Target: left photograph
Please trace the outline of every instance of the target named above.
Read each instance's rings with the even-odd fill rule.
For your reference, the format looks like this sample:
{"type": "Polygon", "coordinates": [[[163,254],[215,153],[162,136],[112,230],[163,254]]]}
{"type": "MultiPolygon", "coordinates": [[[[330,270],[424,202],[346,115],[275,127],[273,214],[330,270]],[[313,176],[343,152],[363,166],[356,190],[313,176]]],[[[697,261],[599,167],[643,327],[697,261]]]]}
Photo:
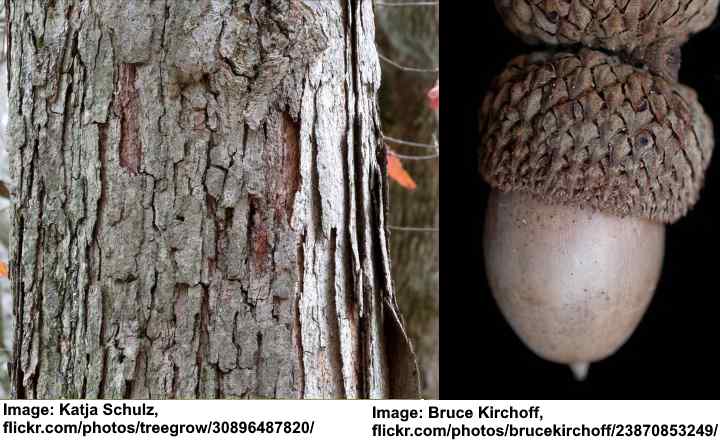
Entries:
{"type": "Polygon", "coordinates": [[[0,60],[0,398],[21,399],[340,399],[437,398],[439,393],[438,322],[439,2],[348,0],[127,0],[5,0],[2,15],[4,42],[0,60]]]}

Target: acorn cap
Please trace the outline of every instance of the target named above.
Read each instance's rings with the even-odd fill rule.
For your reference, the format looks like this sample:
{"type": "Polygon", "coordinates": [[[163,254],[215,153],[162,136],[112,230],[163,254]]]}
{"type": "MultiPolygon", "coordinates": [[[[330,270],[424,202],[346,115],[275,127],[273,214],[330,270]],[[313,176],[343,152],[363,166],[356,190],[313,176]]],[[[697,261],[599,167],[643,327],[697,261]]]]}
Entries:
{"type": "Polygon", "coordinates": [[[570,204],[590,208],[621,217],[628,215],[671,224],[683,216],[698,198],[713,147],[712,124],[700,105],[693,90],[622,62],[617,58],[591,49],[582,49],[577,53],[537,53],[516,58],[494,82],[482,105],[480,119],[482,146],[480,153],[480,171],[490,185],[502,191],[521,191],[530,193],[550,204],[570,204]]]}
{"type": "Polygon", "coordinates": [[[509,29],[530,44],[544,43],[565,45],[581,43],[585,46],[620,51],[630,52],[639,47],[646,47],[657,41],[670,37],[681,42],[686,40],[689,34],[698,32],[711,24],[717,12],[719,0],[679,0],[669,1],[647,0],[612,0],[598,1],[576,0],[495,0],[496,7],[509,29]]]}

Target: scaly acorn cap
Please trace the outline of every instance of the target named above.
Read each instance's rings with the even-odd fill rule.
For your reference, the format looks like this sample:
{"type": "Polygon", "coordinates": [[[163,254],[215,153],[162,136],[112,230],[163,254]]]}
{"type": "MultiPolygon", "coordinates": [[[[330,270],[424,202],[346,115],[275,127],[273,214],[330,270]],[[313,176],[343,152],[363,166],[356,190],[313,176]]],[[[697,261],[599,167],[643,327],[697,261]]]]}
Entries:
{"type": "Polygon", "coordinates": [[[622,62],[616,57],[588,49],[582,49],[577,53],[539,53],[515,58],[493,84],[482,105],[480,116],[482,147],[480,151],[480,172],[490,185],[502,191],[525,191],[550,204],[567,204],[590,208],[621,217],[630,215],[659,222],[672,223],[682,217],[697,200],[713,148],[713,125],[701,107],[693,90],[622,62]]]}
{"type": "Polygon", "coordinates": [[[544,43],[558,45],[569,45],[579,43],[586,46],[630,53],[640,47],[646,47],[668,37],[683,43],[690,34],[698,32],[711,24],[717,12],[719,0],[598,0],[594,1],[582,0],[495,0],[496,7],[509,29],[530,44],[544,43]]]}

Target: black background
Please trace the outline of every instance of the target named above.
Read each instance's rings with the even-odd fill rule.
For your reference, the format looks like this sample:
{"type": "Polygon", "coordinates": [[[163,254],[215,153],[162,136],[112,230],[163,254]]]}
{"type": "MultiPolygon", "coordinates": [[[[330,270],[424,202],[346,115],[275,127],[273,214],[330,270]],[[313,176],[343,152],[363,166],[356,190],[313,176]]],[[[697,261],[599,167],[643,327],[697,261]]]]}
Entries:
{"type": "MultiPolygon", "coordinates": [[[[479,142],[477,115],[481,100],[491,81],[512,57],[540,49],[527,46],[505,29],[490,0],[445,1],[441,10],[441,71],[442,75],[441,140],[441,367],[441,398],[506,399],[599,398],[720,398],[720,302],[718,288],[720,273],[720,155],[716,153],[708,172],[700,201],[685,218],[667,228],[666,253],[662,276],[650,307],[633,336],[615,355],[591,366],[587,380],[581,383],[575,382],[568,367],[542,360],[527,349],[502,318],[487,285],[482,254],[482,230],[488,187],[477,174],[477,149],[479,142]]],[[[713,27],[695,36],[683,48],[683,63],[679,81],[696,88],[702,103],[720,132],[720,24],[717,19],[713,27]]]]}

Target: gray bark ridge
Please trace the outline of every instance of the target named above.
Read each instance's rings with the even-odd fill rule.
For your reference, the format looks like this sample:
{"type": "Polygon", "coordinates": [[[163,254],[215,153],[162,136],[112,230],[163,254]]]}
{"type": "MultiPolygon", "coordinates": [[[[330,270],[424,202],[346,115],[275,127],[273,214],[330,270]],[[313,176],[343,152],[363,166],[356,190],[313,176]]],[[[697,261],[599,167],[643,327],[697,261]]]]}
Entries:
{"type": "Polygon", "coordinates": [[[14,397],[39,398],[353,398],[416,397],[418,392],[416,362],[396,305],[390,273],[386,227],[387,187],[375,102],[379,79],[371,1],[229,0],[200,1],[6,0],[10,21],[10,109],[11,171],[15,184],[11,267],[16,323],[12,376],[14,397]]]}

